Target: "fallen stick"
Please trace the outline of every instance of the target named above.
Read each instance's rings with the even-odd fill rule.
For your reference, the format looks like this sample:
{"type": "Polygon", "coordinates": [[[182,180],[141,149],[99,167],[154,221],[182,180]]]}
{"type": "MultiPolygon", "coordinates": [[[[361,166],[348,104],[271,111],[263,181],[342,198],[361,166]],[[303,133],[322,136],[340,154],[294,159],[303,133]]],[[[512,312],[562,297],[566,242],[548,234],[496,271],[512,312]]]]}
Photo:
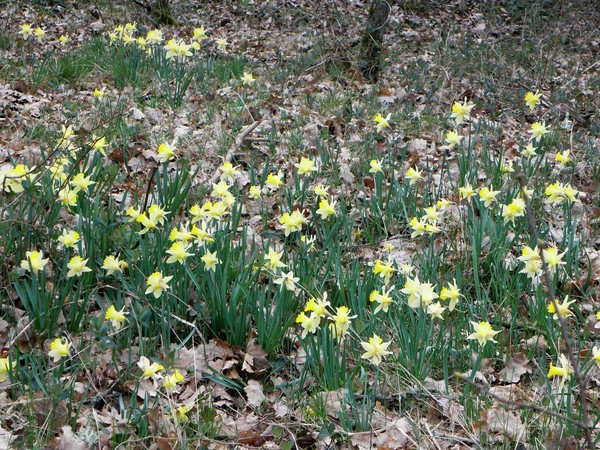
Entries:
{"type": "MultiPolygon", "coordinates": [[[[256,121],[246,127],[240,132],[236,138],[232,147],[228,151],[224,158],[224,162],[230,162],[234,155],[241,147],[248,136],[253,131],[263,123],[262,119],[261,121],[256,121]]],[[[220,175],[218,169],[211,178],[211,183],[215,183],[218,179],[220,175]]]]}

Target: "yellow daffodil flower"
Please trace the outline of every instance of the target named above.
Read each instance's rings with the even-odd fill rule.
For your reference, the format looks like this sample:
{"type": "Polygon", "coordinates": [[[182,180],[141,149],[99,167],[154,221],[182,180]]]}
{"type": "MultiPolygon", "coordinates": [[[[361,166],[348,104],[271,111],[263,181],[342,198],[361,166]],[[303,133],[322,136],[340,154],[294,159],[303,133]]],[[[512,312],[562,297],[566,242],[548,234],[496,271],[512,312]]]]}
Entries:
{"type": "Polygon", "coordinates": [[[385,356],[392,354],[393,353],[387,350],[391,342],[383,342],[382,338],[375,334],[370,338],[368,342],[361,342],[361,345],[366,352],[362,354],[361,358],[370,360],[374,365],[378,366],[382,361],[385,356]]]}
{"type": "Polygon", "coordinates": [[[174,277],[170,276],[163,277],[161,272],[153,272],[148,278],[146,283],[148,287],[145,292],[145,294],[152,294],[155,298],[159,298],[165,290],[169,289],[170,287],[167,283],[174,277]]]}
{"type": "Polygon", "coordinates": [[[477,340],[480,345],[483,346],[488,342],[497,342],[494,340],[494,336],[501,332],[499,331],[494,331],[489,323],[485,321],[479,323],[471,321],[474,331],[474,333],[470,334],[466,339],[477,340]]]}

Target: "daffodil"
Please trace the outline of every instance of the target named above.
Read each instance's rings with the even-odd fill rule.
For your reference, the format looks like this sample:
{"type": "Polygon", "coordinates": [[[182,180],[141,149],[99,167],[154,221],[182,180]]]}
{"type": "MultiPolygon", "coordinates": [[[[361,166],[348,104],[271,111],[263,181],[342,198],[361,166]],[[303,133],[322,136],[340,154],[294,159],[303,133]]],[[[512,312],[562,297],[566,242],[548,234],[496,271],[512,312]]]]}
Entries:
{"type": "Polygon", "coordinates": [[[528,158],[532,157],[537,156],[536,149],[531,141],[527,146],[522,149],[521,153],[524,157],[528,158]]]}
{"type": "Polygon", "coordinates": [[[163,388],[168,392],[177,392],[178,390],[177,385],[184,382],[185,380],[184,376],[176,369],[174,369],[173,373],[168,375],[164,377],[163,384],[163,388]]]}
{"type": "Polygon", "coordinates": [[[260,199],[262,194],[262,189],[257,185],[251,185],[249,189],[249,198],[254,199],[260,199]]]}
{"type": "Polygon", "coordinates": [[[158,148],[157,152],[159,157],[159,161],[162,163],[172,160],[175,158],[175,151],[173,147],[169,144],[167,143],[161,143],[158,148]]]}
{"type": "Polygon", "coordinates": [[[304,224],[306,220],[301,212],[295,209],[291,214],[289,213],[285,213],[280,217],[279,222],[281,227],[284,231],[285,236],[289,236],[292,232],[301,231],[304,224]]]}
{"type": "Polygon", "coordinates": [[[240,172],[237,166],[233,166],[232,162],[227,161],[222,164],[220,168],[220,179],[228,183],[232,183],[234,180],[240,176],[240,172]]]}
{"type": "Polygon", "coordinates": [[[87,272],[91,272],[90,268],[86,266],[88,259],[84,259],[77,255],[72,257],[67,265],[68,268],[67,277],[68,278],[75,276],[79,277],[87,272]]]}
{"type": "Polygon", "coordinates": [[[422,172],[419,170],[412,167],[410,168],[409,168],[405,174],[404,178],[409,180],[409,182],[410,186],[414,186],[418,181],[419,180],[423,178],[422,176],[422,172]]]}
{"type": "Polygon", "coordinates": [[[246,72],[244,71],[242,76],[241,76],[240,80],[244,86],[245,85],[250,86],[256,82],[256,80],[252,74],[253,73],[246,72]]]}
{"type": "Polygon", "coordinates": [[[176,420],[180,423],[184,423],[190,420],[187,416],[187,415],[194,405],[191,403],[185,405],[176,407],[174,413],[170,413],[170,417],[176,420]]]}
{"type": "Polygon", "coordinates": [[[211,196],[222,200],[228,198],[231,194],[229,190],[229,184],[222,180],[218,182],[220,183],[214,183],[212,184],[213,190],[212,188],[211,196]]]}
{"type": "Polygon", "coordinates": [[[199,42],[206,38],[206,31],[204,27],[205,26],[202,26],[194,28],[193,33],[193,37],[192,39],[199,42]]]}
{"type": "Polygon", "coordinates": [[[96,139],[92,145],[92,149],[99,151],[102,155],[106,156],[106,153],[105,148],[108,144],[105,137],[101,137],[101,138],[96,139]]]}
{"type": "Polygon", "coordinates": [[[480,345],[483,346],[488,342],[495,342],[494,337],[501,331],[494,331],[489,323],[485,321],[479,323],[471,321],[474,332],[467,337],[466,339],[477,340],[480,345]]]}
{"type": "Polygon", "coordinates": [[[451,149],[460,143],[464,136],[460,136],[456,131],[451,131],[446,132],[445,141],[448,145],[448,148],[451,149]]]}
{"type": "Polygon", "coordinates": [[[296,287],[296,284],[299,280],[299,278],[294,276],[294,272],[292,271],[286,272],[281,271],[279,278],[276,278],[273,282],[275,284],[285,288],[286,290],[291,291],[295,291],[296,287]]]}
{"type": "Polygon", "coordinates": [[[80,241],[80,236],[77,231],[71,230],[63,229],[62,235],[58,237],[58,241],[65,247],[76,248],[76,244],[80,241]]]}
{"type": "Polygon", "coordinates": [[[382,338],[375,334],[370,338],[368,342],[361,342],[361,345],[366,352],[362,354],[361,358],[370,360],[374,365],[378,366],[382,361],[385,356],[392,354],[393,353],[387,350],[391,343],[392,342],[383,342],[382,338]]]}
{"type": "Polygon", "coordinates": [[[225,52],[227,51],[227,47],[229,44],[225,38],[220,38],[216,40],[217,48],[220,51],[225,52]]]}
{"type": "Polygon", "coordinates": [[[381,293],[377,290],[372,291],[369,297],[369,301],[378,303],[378,305],[372,313],[376,314],[380,311],[387,313],[391,304],[394,302],[390,295],[391,291],[395,288],[392,286],[388,289],[382,289],[381,293]]]}
{"type": "Polygon", "coordinates": [[[424,209],[425,214],[425,218],[429,223],[434,224],[438,221],[440,216],[440,212],[435,204],[431,206],[424,209]]]}
{"type": "Polygon", "coordinates": [[[560,317],[565,318],[573,316],[573,312],[569,308],[571,304],[575,303],[575,300],[569,301],[569,296],[567,295],[564,299],[562,303],[559,303],[557,299],[553,302],[550,302],[547,307],[548,314],[553,314],[553,319],[558,320],[560,317]]]}
{"type": "Polygon", "coordinates": [[[519,272],[527,275],[531,280],[534,286],[539,285],[543,273],[541,260],[530,260],[525,263],[525,267],[521,270],[519,272]]]}
{"type": "Polygon", "coordinates": [[[298,176],[299,175],[310,174],[310,173],[318,170],[313,160],[310,159],[305,157],[302,157],[299,163],[294,164],[297,169],[298,176]]]}
{"type": "Polygon", "coordinates": [[[177,262],[181,264],[185,263],[186,258],[194,255],[188,252],[189,246],[185,244],[185,243],[181,241],[177,241],[172,244],[170,248],[165,252],[170,255],[166,261],[169,265],[177,262]]]}
{"type": "Polygon", "coordinates": [[[558,167],[562,169],[563,168],[572,161],[572,160],[570,156],[570,150],[566,150],[562,152],[558,152],[555,156],[555,159],[554,159],[557,164],[557,168],[558,167]]]}
{"type": "Polygon", "coordinates": [[[17,33],[20,34],[24,40],[28,40],[28,39],[33,33],[33,29],[30,24],[25,23],[21,25],[21,30],[17,33]]]}
{"type": "Polygon", "coordinates": [[[33,35],[37,38],[38,42],[41,42],[45,36],[46,35],[46,31],[42,28],[40,27],[38,27],[34,30],[33,35]]]}
{"type": "Polygon", "coordinates": [[[541,121],[543,122],[534,122],[531,126],[529,132],[532,136],[533,139],[540,139],[541,137],[549,132],[549,126],[546,126],[545,121],[541,121]]]}
{"type": "Polygon", "coordinates": [[[286,267],[287,265],[282,262],[283,252],[277,252],[274,248],[269,248],[267,252],[264,256],[264,267],[268,270],[275,272],[277,269],[286,267]]]}
{"type": "Polygon", "coordinates": [[[157,223],[162,225],[166,219],[166,217],[169,213],[161,207],[159,205],[153,204],[148,209],[149,218],[156,223],[157,223]]]}
{"type": "Polygon", "coordinates": [[[483,202],[485,207],[488,208],[492,205],[492,203],[496,201],[496,196],[501,192],[492,190],[487,187],[484,187],[480,189],[479,193],[479,197],[482,202],[483,202]]]}
{"type": "Polygon", "coordinates": [[[137,364],[142,371],[142,379],[152,379],[153,381],[157,381],[163,377],[158,373],[163,370],[164,370],[164,366],[158,363],[154,362],[151,363],[149,359],[144,356],[141,356],[137,364]]]}
{"type": "Polygon", "coordinates": [[[548,266],[550,273],[554,273],[557,267],[567,264],[562,260],[562,256],[566,253],[558,253],[558,249],[555,247],[548,247],[542,251],[542,255],[545,261],[548,266]]]}
{"type": "Polygon", "coordinates": [[[67,44],[70,40],[68,36],[62,35],[61,35],[58,40],[61,46],[63,46],[67,44]]]}
{"type": "Polygon", "coordinates": [[[436,202],[436,206],[442,211],[446,210],[446,209],[452,205],[456,204],[455,203],[449,200],[442,198],[436,202]]]}
{"type": "Polygon", "coordinates": [[[419,307],[423,308],[428,306],[436,299],[440,297],[434,290],[435,286],[430,283],[420,283],[418,287],[418,292],[415,293],[413,302],[409,302],[409,307],[413,308],[417,308],[419,307]]]}
{"type": "Polygon", "coordinates": [[[186,225],[182,223],[179,228],[172,228],[172,229],[169,235],[169,241],[173,242],[178,241],[184,243],[189,243],[195,238],[194,234],[190,231],[186,225]]]}
{"type": "Polygon", "coordinates": [[[334,323],[332,323],[335,333],[336,337],[340,338],[347,334],[349,331],[352,319],[356,318],[356,315],[352,316],[350,314],[350,309],[345,306],[341,306],[336,308],[336,313],[330,316],[330,320],[334,323]]]}
{"type": "Polygon", "coordinates": [[[190,232],[194,238],[196,242],[201,244],[206,243],[211,243],[215,240],[208,225],[204,222],[202,222],[200,227],[193,225],[192,229],[190,232]]]}
{"type": "Polygon", "coordinates": [[[265,182],[265,186],[268,188],[271,193],[275,192],[281,186],[285,183],[281,180],[281,175],[279,174],[269,173],[265,182]]]}
{"type": "Polygon", "coordinates": [[[511,203],[507,205],[503,205],[502,212],[502,216],[504,219],[504,223],[511,222],[514,226],[514,221],[516,218],[524,216],[525,212],[525,208],[526,208],[524,200],[520,198],[515,198],[511,203]]]}
{"type": "Polygon", "coordinates": [[[426,223],[424,228],[427,233],[431,235],[437,233],[441,232],[441,229],[434,223],[426,223]]]}
{"type": "Polygon", "coordinates": [[[200,258],[204,264],[204,269],[208,271],[216,271],[216,266],[222,262],[218,259],[216,251],[211,253],[212,252],[208,251],[200,258]]]}
{"type": "Polygon", "coordinates": [[[471,202],[472,197],[476,196],[476,192],[470,184],[469,182],[466,182],[464,186],[460,187],[459,188],[459,197],[466,200],[467,202],[471,202]]]}
{"type": "Polygon", "coordinates": [[[89,187],[96,183],[93,181],[91,181],[89,176],[86,177],[84,173],[77,173],[70,182],[74,192],[77,193],[81,191],[86,192],[89,187]]]}
{"type": "Polygon", "coordinates": [[[414,217],[410,220],[409,225],[413,231],[411,233],[411,239],[414,239],[416,237],[425,235],[427,231],[426,227],[427,223],[426,216],[419,219],[416,217],[414,217]]]}
{"type": "Polygon", "coordinates": [[[319,207],[315,214],[319,215],[325,221],[329,216],[333,216],[337,215],[336,208],[337,201],[332,201],[330,202],[326,199],[324,199],[319,202],[319,207]]]}
{"type": "Polygon", "coordinates": [[[163,41],[163,35],[162,31],[157,29],[153,29],[148,31],[146,37],[146,42],[149,44],[158,44],[163,41]]]}
{"type": "Polygon", "coordinates": [[[77,192],[66,187],[60,190],[59,190],[57,194],[58,200],[62,205],[69,207],[73,207],[77,205],[77,201],[78,197],[77,192]]]}
{"type": "Polygon", "coordinates": [[[169,289],[170,287],[167,283],[174,277],[170,276],[163,277],[161,272],[153,272],[148,278],[146,283],[147,287],[145,294],[152,294],[155,298],[159,298],[165,290],[169,289]]]}
{"type": "Polygon", "coordinates": [[[304,248],[310,251],[314,250],[315,248],[314,243],[316,239],[316,236],[310,236],[302,235],[300,239],[300,240],[304,246],[304,248]]]}
{"type": "Polygon", "coordinates": [[[400,273],[405,276],[410,276],[414,270],[414,266],[411,265],[413,264],[405,263],[407,264],[402,264],[400,267],[400,273]]]}
{"type": "Polygon", "coordinates": [[[564,184],[560,182],[556,182],[546,186],[545,193],[547,197],[547,202],[552,205],[553,204],[559,204],[565,202],[578,202],[577,195],[580,193],[569,184],[564,184]]]}
{"type": "Polygon", "coordinates": [[[56,338],[51,342],[50,346],[50,350],[48,354],[50,358],[52,358],[55,363],[59,361],[63,358],[69,355],[72,344],[65,338],[56,338]]]}
{"type": "Polygon", "coordinates": [[[0,383],[6,381],[9,377],[10,372],[15,368],[16,364],[16,362],[10,360],[10,358],[0,358],[0,383]]]}
{"type": "Polygon", "coordinates": [[[470,118],[471,111],[475,105],[467,101],[466,97],[463,102],[464,103],[456,102],[452,105],[452,112],[451,116],[455,119],[455,123],[458,125],[462,124],[466,119],[470,118]]]}
{"type": "Polygon", "coordinates": [[[308,316],[302,311],[296,318],[296,323],[299,323],[302,328],[301,338],[304,339],[309,333],[314,334],[320,327],[320,317],[317,313],[313,312],[308,316]]]}
{"type": "Polygon", "coordinates": [[[32,273],[36,273],[44,268],[47,263],[48,263],[49,259],[43,259],[43,251],[26,251],[26,259],[21,261],[20,266],[23,269],[27,271],[31,271],[32,273]]]}
{"type": "Polygon", "coordinates": [[[442,287],[440,294],[440,299],[445,301],[446,300],[450,301],[448,308],[451,311],[453,311],[459,299],[462,295],[456,283],[455,279],[453,283],[448,283],[447,287],[442,287]]]}
{"type": "MultiPolygon", "coordinates": [[[[594,346],[592,350],[593,354],[593,356],[592,358],[599,369],[600,367],[600,347],[594,346]]],[[[1,370],[1,366],[0,368],[1,370]]],[[[1,371],[0,373],[1,375],[1,371]]]]}
{"type": "Polygon", "coordinates": [[[126,318],[127,313],[124,306],[121,310],[117,310],[112,304],[106,311],[105,315],[105,319],[110,321],[112,325],[115,330],[120,330],[126,318]]]}
{"type": "Polygon", "coordinates": [[[374,117],[373,121],[377,124],[376,126],[376,130],[377,132],[381,132],[384,128],[388,128],[390,127],[389,123],[390,117],[391,119],[391,114],[389,114],[385,117],[383,117],[381,113],[379,113],[374,117]]]}
{"type": "Polygon", "coordinates": [[[126,212],[125,214],[129,217],[128,221],[130,222],[135,221],[140,216],[141,212],[139,208],[136,208],[132,206],[130,206],[126,212]]]}
{"type": "Polygon", "coordinates": [[[442,314],[446,309],[447,308],[442,306],[440,302],[435,302],[437,303],[432,303],[427,306],[427,314],[428,314],[434,318],[438,318],[443,321],[443,318],[442,314]]]}
{"type": "Polygon", "coordinates": [[[380,160],[375,160],[375,159],[370,161],[370,166],[369,173],[383,173],[383,171],[382,164],[380,160]]]}
{"type": "Polygon", "coordinates": [[[378,275],[383,278],[386,285],[389,284],[391,277],[396,271],[396,270],[393,266],[391,261],[384,262],[380,260],[376,260],[373,267],[373,271],[374,275],[378,275]]]}
{"type": "Polygon", "coordinates": [[[555,366],[551,361],[547,377],[550,379],[557,377],[561,377],[560,388],[561,391],[563,387],[566,382],[574,372],[570,363],[567,357],[563,353],[559,357],[559,362],[560,366],[555,366]]]}
{"type": "Polygon", "coordinates": [[[421,306],[420,296],[421,288],[421,283],[417,275],[411,279],[408,275],[404,286],[401,292],[408,296],[408,305],[412,308],[416,308],[421,306]]]}
{"type": "Polygon", "coordinates": [[[312,297],[307,303],[303,311],[311,311],[315,313],[319,317],[325,317],[328,313],[327,308],[330,307],[330,303],[327,299],[328,295],[325,291],[321,297],[317,299],[312,297]]]}
{"type": "Polygon", "coordinates": [[[525,102],[532,112],[533,111],[539,102],[541,97],[541,95],[537,89],[535,93],[531,92],[527,92],[525,96],[525,102]]]}
{"type": "Polygon", "coordinates": [[[153,230],[157,228],[157,224],[156,220],[153,220],[150,218],[144,213],[141,213],[134,219],[144,227],[137,233],[141,235],[142,235],[146,233],[151,230],[153,230]]]}

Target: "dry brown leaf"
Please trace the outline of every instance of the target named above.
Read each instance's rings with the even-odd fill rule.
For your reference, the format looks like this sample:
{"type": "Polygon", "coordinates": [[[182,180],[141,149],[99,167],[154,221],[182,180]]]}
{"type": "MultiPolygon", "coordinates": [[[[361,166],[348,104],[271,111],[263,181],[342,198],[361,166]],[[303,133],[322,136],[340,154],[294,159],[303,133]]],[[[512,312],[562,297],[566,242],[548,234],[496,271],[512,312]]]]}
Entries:
{"type": "Polygon", "coordinates": [[[498,398],[499,401],[510,402],[516,402],[526,400],[528,400],[527,395],[521,388],[514,384],[507,384],[509,385],[495,386],[490,388],[488,392],[492,395],[498,398]]]}
{"type": "Polygon", "coordinates": [[[528,360],[523,352],[520,352],[516,354],[506,363],[504,368],[500,371],[498,375],[500,380],[509,383],[518,383],[523,375],[527,373],[531,373],[530,361],[528,360]]]}
{"type": "Polygon", "coordinates": [[[11,448],[10,446],[11,444],[14,440],[12,433],[3,429],[4,428],[0,427],[0,450],[7,450],[11,448]]]}
{"type": "Polygon", "coordinates": [[[80,440],[73,432],[71,426],[66,425],[61,428],[60,444],[58,448],[60,450],[89,450],[88,444],[80,440]]]}
{"type": "Polygon", "coordinates": [[[533,336],[530,338],[521,340],[521,344],[526,348],[548,349],[548,345],[543,335],[535,335],[537,336],[533,336]]]}
{"type": "Polygon", "coordinates": [[[259,382],[255,380],[249,380],[247,385],[244,389],[247,395],[248,403],[251,407],[255,408],[259,408],[262,404],[266,398],[263,391],[263,385],[259,382]]]}
{"type": "Polygon", "coordinates": [[[520,417],[516,412],[510,411],[500,407],[494,407],[486,411],[482,411],[482,422],[488,432],[504,435],[515,441],[522,441],[526,439],[527,435],[527,430],[521,421],[520,417]]]}

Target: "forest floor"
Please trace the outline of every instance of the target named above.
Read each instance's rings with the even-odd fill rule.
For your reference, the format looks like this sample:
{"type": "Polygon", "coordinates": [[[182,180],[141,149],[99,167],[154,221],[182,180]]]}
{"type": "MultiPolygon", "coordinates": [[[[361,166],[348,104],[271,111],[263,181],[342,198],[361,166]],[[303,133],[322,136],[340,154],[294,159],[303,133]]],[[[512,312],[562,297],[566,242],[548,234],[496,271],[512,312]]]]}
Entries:
{"type": "Polygon", "coordinates": [[[176,25],[159,25],[137,1],[65,1],[1,2],[0,47],[0,431],[0,448],[114,449],[241,448],[455,449],[524,448],[570,449],[597,446],[600,441],[600,99],[600,12],[593,1],[394,1],[385,30],[382,72],[378,84],[367,84],[359,69],[360,39],[366,28],[369,1],[249,0],[212,2],[172,1],[176,25]]]}

